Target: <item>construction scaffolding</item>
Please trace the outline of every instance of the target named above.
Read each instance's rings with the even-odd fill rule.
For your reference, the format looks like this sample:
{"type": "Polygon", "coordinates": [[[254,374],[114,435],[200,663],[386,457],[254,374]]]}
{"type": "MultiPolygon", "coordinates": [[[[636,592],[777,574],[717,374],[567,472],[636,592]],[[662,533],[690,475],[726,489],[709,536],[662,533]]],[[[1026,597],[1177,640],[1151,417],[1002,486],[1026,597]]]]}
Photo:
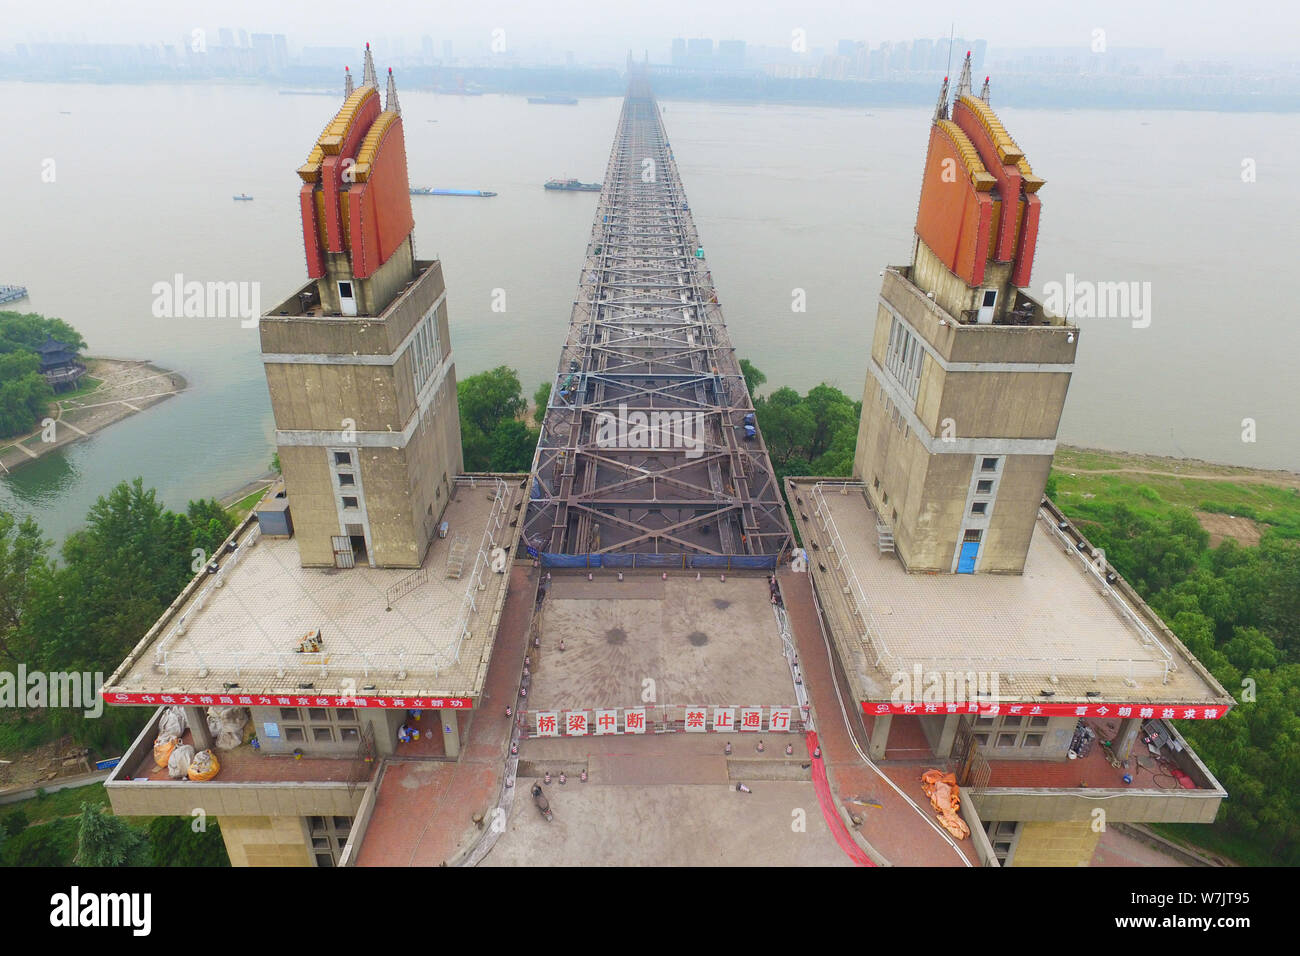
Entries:
{"type": "Polygon", "coordinates": [[[735,351],[731,344],[656,102],[643,74],[632,74],[596,213],[568,333],[552,388],[534,463],[524,533],[526,548],[549,566],[771,568],[792,543],[788,520],[735,351]]]}

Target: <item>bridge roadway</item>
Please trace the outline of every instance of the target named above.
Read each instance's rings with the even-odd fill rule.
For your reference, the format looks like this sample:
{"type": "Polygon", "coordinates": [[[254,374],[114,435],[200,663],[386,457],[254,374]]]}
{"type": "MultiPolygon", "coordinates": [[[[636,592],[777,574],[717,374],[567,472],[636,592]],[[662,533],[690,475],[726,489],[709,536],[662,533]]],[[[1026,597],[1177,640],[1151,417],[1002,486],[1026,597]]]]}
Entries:
{"type": "Polygon", "coordinates": [[[524,534],[528,548],[553,556],[602,556],[605,566],[704,567],[771,567],[791,543],[790,527],[761,433],[745,434],[753,406],[726,328],[656,101],[645,78],[632,76],[598,203],[569,329],[555,377],[534,463],[524,534]]]}

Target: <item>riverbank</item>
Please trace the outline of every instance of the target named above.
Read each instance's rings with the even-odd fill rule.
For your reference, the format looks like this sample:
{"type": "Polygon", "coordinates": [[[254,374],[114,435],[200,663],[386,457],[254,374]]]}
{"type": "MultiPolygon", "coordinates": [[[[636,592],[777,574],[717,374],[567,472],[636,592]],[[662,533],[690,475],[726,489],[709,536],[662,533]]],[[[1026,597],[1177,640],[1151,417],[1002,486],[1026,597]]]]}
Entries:
{"type": "Polygon", "coordinates": [[[0,446],[0,470],[9,473],[57,449],[81,440],[186,389],[188,383],[180,374],[159,367],[148,361],[105,358],[86,358],[87,375],[99,382],[93,389],[71,393],[71,397],[55,397],[49,415],[54,421],[52,434],[41,428],[0,446]]]}
{"type": "Polygon", "coordinates": [[[1190,508],[1209,535],[1212,548],[1228,537],[1245,546],[1255,546],[1270,526],[1286,537],[1300,539],[1300,473],[1217,464],[1195,459],[1167,458],[1138,453],[1109,451],[1060,445],[1053,463],[1056,504],[1085,526],[1088,501],[1125,501],[1135,510],[1155,517],[1178,507],[1190,508]]]}

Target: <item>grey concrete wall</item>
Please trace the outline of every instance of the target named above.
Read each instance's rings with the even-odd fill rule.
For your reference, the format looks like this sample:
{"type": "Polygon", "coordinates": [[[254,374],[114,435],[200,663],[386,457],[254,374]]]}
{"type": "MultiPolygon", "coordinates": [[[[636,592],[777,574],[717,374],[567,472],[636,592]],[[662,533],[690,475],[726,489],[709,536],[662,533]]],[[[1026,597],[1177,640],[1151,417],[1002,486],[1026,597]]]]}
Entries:
{"type": "Polygon", "coordinates": [[[986,789],[967,791],[983,819],[1033,821],[1090,821],[1095,808],[1104,808],[1108,822],[1150,822],[1213,823],[1223,796],[1222,791],[1175,791],[1091,789],[1073,790],[1030,788],[1013,790],[986,789]]]}

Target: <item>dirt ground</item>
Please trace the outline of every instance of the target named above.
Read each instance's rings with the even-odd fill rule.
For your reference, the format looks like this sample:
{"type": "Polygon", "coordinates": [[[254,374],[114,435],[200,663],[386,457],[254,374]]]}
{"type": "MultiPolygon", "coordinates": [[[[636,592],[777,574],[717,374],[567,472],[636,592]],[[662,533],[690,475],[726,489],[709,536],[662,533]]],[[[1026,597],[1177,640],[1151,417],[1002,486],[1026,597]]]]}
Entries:
{"type": "Polygon", "coordinates": [[[1216,547],[1226,538],[1234,538],[1240,545],[1248,547],[1258,545],[1261,538],[1261,532],[1257,523],[1248,518],[1208,512],[1196,511],[1195,514],[1203,528],[1210,534],[1209,547],[1216,547]]]}
{"type": "Polygon", "coordinates": [[[62,741],[42,745],[34,750],[17,753],[0,753],[0,760],[8,760],[12,763],[0,763],[0,792],[13,789],[19,789],[43,783],[58,776],[70,776],[84,773],[93,768],[79,760],[70,759],[65,762],[59,759],[63,754],[71,752],[71,738],[66,738],[62,741]]]}

